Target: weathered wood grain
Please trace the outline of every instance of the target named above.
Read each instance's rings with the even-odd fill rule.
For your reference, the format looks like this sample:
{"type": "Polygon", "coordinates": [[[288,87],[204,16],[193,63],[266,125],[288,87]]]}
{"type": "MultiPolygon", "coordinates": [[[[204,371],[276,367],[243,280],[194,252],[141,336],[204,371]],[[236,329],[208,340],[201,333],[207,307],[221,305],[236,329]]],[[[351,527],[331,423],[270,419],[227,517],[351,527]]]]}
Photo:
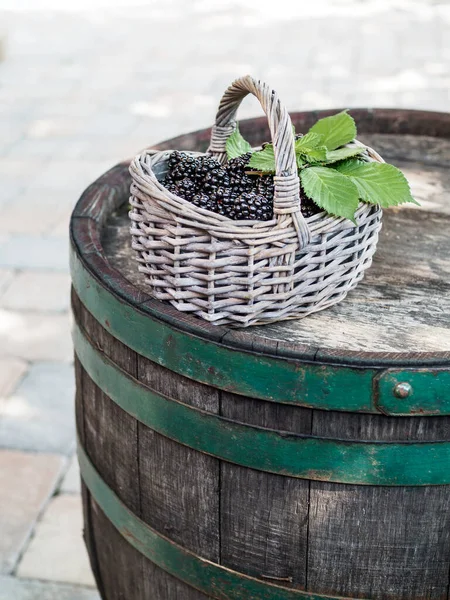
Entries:
{"type": "MultiPolygon", "coordinates": [[[[80,439],[103,479],[132,511],[163,534],[207,558],[217,561],[219,552],[218,521],[218,460],[198,453],[156,434],[125,413],[102,392],[79,366],[81,377],[77,394],[77,411],[80,429],[84,432],[80,439]]],[[[202,600],[205,596],[169,575],[141,556],[111,525],[83,485],[83,500],[87,547],[102,597],[108,600],[146,600],[150,597],[156,600],[202,600]]],[[[138,375],[137,355],[110,335],[84,308],[74,294],[73,307],[77,320],[94,344],[121,368],[133,376],[138,375]]],[[[141,357],[140,374],[160,392],[172,393],[176,390],[190,402],[208,409],[218,408],[217,391],[180,377],[180,382],[173,380],[169,371],[164,371],[141,357]]]]}
{"type": "Polygon", "coordinates": [[[92,532],[97,544],[98,551],[97,556],[100,571],[103,576],[103,585],[102,596],[103,600],[147,600],[150,596],[151,582],[144,577],[145,570],[144,566],[145,558],[141,555],[125,540],[104,515],[93,499],[91,498],[90,508],[92,517],[92,532]]]}
{"type": "MultiPolygon", "coordinates": [[[[450,563],[450,497],[448,486],[412,487],[383,487],[343,485],[311,481],[308,552],[308,590],[345,596],[358,595],[376,600],[426,598],[431,600],[446,598],[450,563]]],[[[321,437],[339,437],[343,439],[378,440],[382,441],[403,440],[450,440],[450,417],[401,418],[345,413],[314,411],[311,433],[321,437]]]]}
{"type": "Polygon", "coordinates": [[[138,452],[137,425],[136,420],[126,413],[106,396],[92,381],[87,374],[83,373],[84,418],[85,432],[85,439],[84,446],[90,458],[107,484],[114,489],[121,500],[133,511],[140,516],[138,452]]]}
{"type": "Polygon", "coordinates": [[[378,600],[411,599],[443,600],[447,597],[450,550],[450,495],[445,487],[402,488],[349,486],[316,482],[311,482],[311,487],[308,547],[308,574],[307,589],[311,591],[378,600]]]}
{"type": "MultiPolygon", "coordinates": [[[[212,560],[218,560],[219,552],[219,490],[219,461],[169,440],[137,422],[111,401],[84,373],[84,401],[85,405],[84,426],[88,433],[84,442],[86,449],[107,483],[113,488],[121,490],[119,497],[147,523],[162,533],[168,535],[183,546],[212,560]],[[96,453],[101,454],[98,463],[96,453]],[[111,469],[109,461],[115,461],[111,469]],[[125,451],[121,455],[121,446],[125,451]]],[[[219,391],[173,373],[138,355],[114,338],[81,306],[78,315],[79,323],[94,344],[122,369],[154,390],[202,409],[218,413],[219,407],[219,391]]]]}
{"type": "MultiPolygon", "coordinates": [[[[228,463],[222,461],[221,470],[221,564],[241,572],[287,586],[305,587],[306,579],[306,564],[309,482],[261,472],[228,463]]],[[[310,433],[312,410],[241,397],[230,393],[221,392],[221,415],[236,421],[271,428],[276,424],[277,429],[299,433],[310,433]]]]}
{"type": "MultiPolygon", "coordinates": [[[[97,556],[97,551],[94,538],[90,499],[90,493],[82,482],[81,489],[84,527],[83,528],[83,538],[85,542],[95,580],[100,593],[104,593],[103,583],[99,567],[97,556]]],[[[77,435],[80,443],[84,446],[85,442],[84,403],[84,388],[83,383],[84,371],[82,365],[75,354],[74,360],[75,380],[76,387],[75,390],[75,414],[77,435]]],[[[81,318],[83,308],[79,299],[72,289],[71,294],[72,309],[75,317],[81,318]]]]}
{"type": "Polygon", "coordinates": [[[450,440],[450,416],[404,418],[344,412],[315,410],[313,414],[311,434],[332,439],[347,439],[387,441],[427,441],[450,440]]]}
{"type": "MultiPolygon", "coordinates": [[[[203,557],[218,562],[220,554],[219,542],[219,460],[181,445],[139,424],[139,444],[142,516],[143,520],[171,539],[203,557]]],[[[139,380],[154,390],[193,406],[215,413],[219,412],[219,396],[217,390],[175,374],[139,356],[139,380]]]]}
{"type": "Polygon", "coordinates": [[[94,531],[97,538],[102,540],[100,558],[102,571],[109,573],[105,588],[104,600],[207,600],[207,596],[187,585],[164,571],[145,558],[126,541],[108,520],[97,505],[93,502],[92,510],[93,514],[94,531]]]}

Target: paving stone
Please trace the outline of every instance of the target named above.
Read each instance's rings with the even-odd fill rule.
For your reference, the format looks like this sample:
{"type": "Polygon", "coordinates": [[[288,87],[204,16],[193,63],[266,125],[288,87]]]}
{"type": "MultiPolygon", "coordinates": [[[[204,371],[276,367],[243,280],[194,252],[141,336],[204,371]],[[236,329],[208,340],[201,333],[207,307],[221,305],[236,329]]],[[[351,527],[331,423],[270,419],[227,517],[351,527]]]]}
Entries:
{"type": "Polygon", "coordinates": [[[0,206],[4,207],[6,205],[12,202],[16,201],[17,197],[25,190],[26,184],[23,180],[18,181],[14,181],[3,179],[2,175],[2,182],[0,188],[0,206]]]}
{"type": "Polygon", "coordinates": [[[6,288],[13,278],[14,276],[14,271],[11,269],[4,269],[0,268],[0,297],[6,288]]]}
{"type": "MultiPolygon", "coordinates": [[[[109,112],[101,112],[88,119],[80,133],[87,137],[95,136],[109,138],[119,136],[124,137],[133,131],[136,125],[137,120],[135,115],[129,113],[124,111],[109,112]]],[[[111,86],[113,79],[109,78],[105,81],[106,86],[111,86]]]]}
{"type": "MultiPolygon", "coordinates": [[[[93,158],[89,160],[54,160],[50,162],[38,173],[32,179],[32,188],[37,189],[42,188],[60,192],[63,196],[69,189],[73,204],[81,193],[91,182],[102,174],[108,166],[103,160],[96,160],[93,158]]],[[[104,140],[103,144],[108,145],[108,141],[104,140]]]]}
{"type": "Polygon", "coordinates": [[[23,180],[25,175],[28,178],[33,176],[41,172],[45,164],[42,159],[36,159],[27,164],[25,169],[24,161],[18,158],[11,160],[5,159],[0,162],[0,176],[9,179],[19,180],[19,181],[23,180]]]}
{"type": "Polygon", "coordinates": [[[25,161],[33,160],[37,158],[42,160],[48,159],[55,155],[61,151],[61,139],[38,139],[25,137],[18,140],[13,144],[9,148],[7,155],[8,159],[15,159],[20,158],[25,161]]]}
{"type": "MultiPolygon", "coordinates": [[[[8,203],[2,208],[2,213],[0,223],[0,232],[7,234],[31,234],[32,236],[47,233],[54,223],[59,221],[65,211],[65,206],[61,202],[47,210],[41,206],[37,210],[36,201],[36,197],[34,197],[34,207],[28,208],[20,196],[16,202],[8,203]]],[[[39,194],[39,202],[43,195],[39,194]]]]}
{"type": "Polygon", "coordinates": [[[25,271],[19,273],[10,284],[8,288],[0,298],[0,306],[21,311],[52,311],[61,312],[69,309],[70,281],[70,276],[63,273],[57,273],[25,271]]]}
{"type": "MultiPolygon", "coordinates": [[[[81,118],[77,119],[64,117],[52,117],[42,118],[40,115],[40,118],[34,120],[27,129],[26,132],[27,137],[34,139],[51,139],[57,137],[65,137],[76,134],[81,126],[83,125],[83,121],[81,118]]],[[[66,82],[67,91],[71,91],[71,84],[66,82]]],[[[49,89],[46,95],[51,93],[49,89]]]]}
{"type": "Polygon", "coordinates": [[[62,361],[67,362],[73,360],[73,350],[71,338],[69,317],[65,314],[45,314],[22,312],[0,309],[0,359],[7,357],[15,357],[30,361],[62,361]]]}
{"type": "Polygon", "coordinates": [[[23,376],[26,372],[28,367],[27,363],[22,360],[14,358],[5,358],[0,361],[0,406],[4,399],[8,397],[14,390],[23,376]]]}
{"type": "Polygon", "coordinates": [[[68,207],[62,214],[57,221],[56,221],[48,228],[47,233],[50,236],[54,236],[58,237],[68,236],[71,216],[74,207],[68,207]]]}
{"type": "MultiPolygon", "coordinates": [[[[62,190],[55,187],[50,187],[42,185],[38,186],[33,184],[21,193],[17,200],[17,204],[27,213],[36,217],[44,213],[46,222],[53,222],[57,221],[61,213],[74,206],[78,199],[78,195],[72,191],[71,186],[68,185],[62,190]]],[[[76,187],[81,187],[78,182],[76,187]]]]}
{"type": "Polygon", "coordinates": [[[0,31],[0,62],[2,62],[6,57],[6,37],[5,33],[0,31]]]}
{"type": "Polygon", "coordinates": [[[63,584],[58,584],[33,580],[22,580],[10,576],[6,577],[0,577],[0,600],[100,600],[99,593],[90,588],[63,584]]]}
{"type": "MultiPolygon", "coordinates": [[[[8,573],[12,571],[32,531],[36,520],[51,496],[55,487],[65,462],[63,458],[55,455],[26,453],[0,449],[0,573],[8,573]]],[[[11,595],[10,600],[16,599],[11,595]]]]}
{"type": "Polygon", "coordinates": [[[68,238],[56,237],[46,238],[41,236],[25,235],[11,235],[2,243],[0,243],[0,268],[35,269],[44,269],[64,271],[68,271],[68,238]]]}
{"type": "Polygon", "coordinates": [[[34,536],[19,565],[17,572],[18,578],[31,578],[69,583],[74,583],[94,587],[95,583],[90,567],[87,553],[82,536],[83,529],[81,496],[64,494],[53,498],[41,520],[37,525],[34,536]]]}
{"type": "Polygon", "coordinates": [[[69,454],[73,449],[75,442],[74,405],[74,374],[72,365],[49,363],[34,363],[14,393],[0,405],[0,447],[45,452],[54,452],[62,454],[69,454]]]}
{"type": "Polygon", "coordinates": [[[63,480],[61,487],[61,493],[81,493],[80,475],[78,461],[75,454],[71,459],[69,468],[63,480]]]}

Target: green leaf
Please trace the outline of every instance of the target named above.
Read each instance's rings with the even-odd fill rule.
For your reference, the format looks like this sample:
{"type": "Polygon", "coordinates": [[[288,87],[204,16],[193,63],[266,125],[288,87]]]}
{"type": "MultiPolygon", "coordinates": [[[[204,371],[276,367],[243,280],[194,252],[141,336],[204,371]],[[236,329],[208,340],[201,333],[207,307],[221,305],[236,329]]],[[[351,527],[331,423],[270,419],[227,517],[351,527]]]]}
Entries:
{"type": "Polygon", "coordinates": [[[325,162],[327,158],[327,150],[325,146],[320,146],[302,154],[298,155],[303,161],[311,164],[325,162]]]}
{"type": "Polygon", "coordinates": [[[418,204],[412,197],[408,182],[402,172],[392,165],[384,163],[372,162],[368,163],[360,161],[349,160],[336,167],[338,172],[348,177],[357,187],[360,198],[364,201],[373,204],[377,204],[384,208],[391,206],[395,206],[407,202],[411,202],[418,204]]]}
{"type": "Polygon", "coordinates": [[[355,185],[345,176],[333,169],[322,167],[310,167],[302,171],[300,176],[303,189],[306,195],[318,205],[329,213],[339,217],[344,217],[355,222],[354,216],[359,203],[358,191],[355,185]]]}
{"type": "Polygon", "coordinates": [[[226,149],[228,160],[238,157],[252,150],[251,146],[243,137],[240,133],[239,128],[237,123],[236,128],[234,132],[230,135],[226,142],[226,149]]]}
{"type": "Polygon", "coordinates": [[[310,128],[309,133],[315,133],[323,136],[322,143],[326,146],[328,150],[333,150],[353,140],[357,134],[356,126],[353,118],[344,111],[335,115],[321,119],[318,121],[310,128]]]}
{"type": "Polygon", "coordinates": [[[334,150],[328,151],[326,157],[326,164],[331,164],[353,157],[357,156],[365,152],[366,147],[347,147],[341,148],[334,150]]]}
{"type": "Polygon", "coordinates": [[[316,133],[309,132],[295,141],[295,147],[296,153],[303,153],[323,145],[323,140],[324,136],[316,133]]]}
{"type": "Polygon", "coordinates": [[[296,155],[296,161],[298,169],[300,169],[307,165],[308,161],[305,155],[297,154],[296,155]]]}
{"type": "Polygon", "coordinates": [[[248,164],[248,168],[270,173],[275,172],[275,159],[273,145],[269,143],[263,150],[259,151],[253,153],[248,164]]]}
{"type": "Polygon", "coordinates": [[[325,161],[327,148],[322,144],[323,136],[315,133],[307,133],[307,134],[295,141],[295,148],[297,161],[297,165],[300,169],[305,163],[313,163],[325,161]]]}

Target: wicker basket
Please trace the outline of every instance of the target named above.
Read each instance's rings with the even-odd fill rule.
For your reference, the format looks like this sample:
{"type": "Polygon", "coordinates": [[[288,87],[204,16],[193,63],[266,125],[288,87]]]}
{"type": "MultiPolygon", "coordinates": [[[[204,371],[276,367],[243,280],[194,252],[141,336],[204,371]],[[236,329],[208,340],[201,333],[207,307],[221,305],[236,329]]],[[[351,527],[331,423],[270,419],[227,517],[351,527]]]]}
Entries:
{"type": "MultiPolygon", "coordinates": [[[[242,100],[250,92],[258,98],[267,116],[274,147],[276,166],[274,204],[274,219],[270,221],[236,221],[196,206],[170,192],[162,185],[170,152],[147,151],[136,157],[129,168],[132,176],[131,195],[132,246],[136,250],[139,269],[145,276],[155,298],[170,301],[178,310],[195,314],[213,323],[245,326],[301,317],[326,308],[342,300],[350,290],[356,286],[371,263],[380,231],[382,211],[379,207],[361,203],[356,214],[357,226],[345,219],[333,217],[324,212],[305,219],[300,210],[299,183],[291,119],[275,93],[266,85],[248,76],[237,80],[227,89],[221,101],[213,128],[208,153],[221,162],[226,163],[225,142],[235,127],[235,114],[242,100]]],[[[382,161],[378,154],[368,148],[370,159],[382,161]]]]}

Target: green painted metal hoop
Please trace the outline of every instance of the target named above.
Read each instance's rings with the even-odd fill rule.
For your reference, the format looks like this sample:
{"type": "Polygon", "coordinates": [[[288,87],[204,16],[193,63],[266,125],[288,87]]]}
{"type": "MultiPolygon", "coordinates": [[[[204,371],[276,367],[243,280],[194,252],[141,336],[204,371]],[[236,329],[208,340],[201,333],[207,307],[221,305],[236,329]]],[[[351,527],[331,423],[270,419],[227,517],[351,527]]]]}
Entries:
{"type": "Polygon", "coordinates": [[[154,317],[145,305],[133,306],[110,290],[94,276],[72,246],[70,259],[73,285],[78,296],[87,309],[110,333],[137,353],[179,374],[220,389],[259,399],[320,409],[393,415],[417,416],[450,414],[450,372],[447,368],[407,369],[400,370],[326,364],[291,359],[237,349],[189,333],[154,317]],[[397,373],[415,390],[410,399],[399,400],[394,393],[397,373]]]}
{"type": "Polygon", "coordinates": [[[163,536],[141,520],[125,506],[99,475],[78,440],[78,456],[82,478],[96,503],[119,533],[139,552],[163,570],[215,600],[299,600],[346,600],[340,597],[321,595],[294,589],[289,589],[250,577],[217,564],[196,555],[163,536]]]}
{"type": "Polygon", "coordinates": [[[239,423],[188,405],[155,392],[131,377],[93,347],[77,325],[74,325],[73,336],[76,354],[87,374],[101,390],[125,411],[145,425],[161,434],[198,451],[241,466],[271,473],[305,479],[362,485],[413,486],[450,484],[450,442],[382,442],[329,439],[306,435],[292,434],[239,423]]]}

